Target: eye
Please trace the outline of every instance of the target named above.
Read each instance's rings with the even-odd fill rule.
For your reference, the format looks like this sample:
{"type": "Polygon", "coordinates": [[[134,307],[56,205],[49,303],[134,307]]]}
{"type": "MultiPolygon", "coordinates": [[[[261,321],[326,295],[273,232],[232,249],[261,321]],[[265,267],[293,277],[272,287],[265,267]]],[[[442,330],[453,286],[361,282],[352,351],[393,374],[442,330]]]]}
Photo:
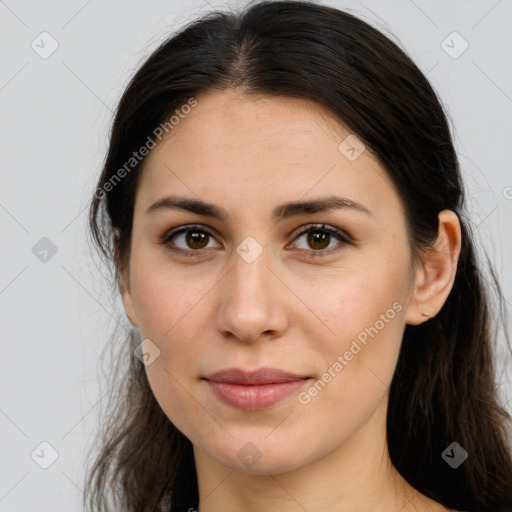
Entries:
{"type": "Polygon", "coordinates": [[[295,240],[297,240],[306,235],[306,244],[315,250],[312,251],[307,248],[299,248],[304,251],[305,256],[310,258],[321,257],[326,253],[330,254],[338,251],[342,249],[344,245],[352,245],[353,243],[351,237],[344,232],[334,227],[322,224],[315,226],[311,226],[301,231],[297,236],[295,240]],[[338,240],[342,244],[338,244],[334,250],[332,250],[332,245],[329,249],[330,244],[333,240],[333,238],[338,240]]]}
{"type": "MultiPolygon", "coordinates": [[[[326,253],[333,253],[342,249],[344,245],[352,245],[353,242],[350,236],[344,232],[334,227],[321,224],[304,229],[296,236],[295,241],[307,234],[306,242],[313,250],[306,248],[299,248],[303,253],[307,257],[313,258],[322,256],[326,253]],[[334,250],[330,246],[333,238],[341,242],[334,250]]],[[[159,243],[166,245],[171,251],[187,257],[199,257],[203,256],[202,250],[207,249],[213,235],[201,225],[188,225],[176,229],[166,233],[159,243]],[[178,246],[182,243],[182,247],[178,246]]]]}
{"type": "Polygon", "coordinates": [[[212,234],[201,226],[199,225],[189,225],[171,231],[164,235],[164,236],[160,243],[167,245],[170,250],[185,256],[200,256],[199,251],[208,247],[209,238],[212,238],[212,234]],[[176,247],[176,241],[184,245],[184,247],[176,247]],[[172,240],[175,240],[172,245],[168,243],[172,240]]]}

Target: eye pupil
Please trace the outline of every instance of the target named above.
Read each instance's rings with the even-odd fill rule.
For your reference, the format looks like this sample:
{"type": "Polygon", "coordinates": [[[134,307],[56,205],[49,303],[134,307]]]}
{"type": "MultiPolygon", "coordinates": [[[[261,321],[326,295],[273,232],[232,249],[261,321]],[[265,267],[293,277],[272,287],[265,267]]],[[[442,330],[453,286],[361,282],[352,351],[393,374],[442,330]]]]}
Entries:
{"type": "Polygon", "coordinates": [[[317,231],[311,231],[308,235],[308,243],[310,243],[313,248],[319,249],[323,249],[329,245],[328,240],[328,239],[330,235],[326,233],[324,233],[317,231]],[[318,243],[322,244],[321,245],[320,247],[314,245],[318,243]],[[327,239],[327,243],[323,243],[326,241],[327,239]]]}

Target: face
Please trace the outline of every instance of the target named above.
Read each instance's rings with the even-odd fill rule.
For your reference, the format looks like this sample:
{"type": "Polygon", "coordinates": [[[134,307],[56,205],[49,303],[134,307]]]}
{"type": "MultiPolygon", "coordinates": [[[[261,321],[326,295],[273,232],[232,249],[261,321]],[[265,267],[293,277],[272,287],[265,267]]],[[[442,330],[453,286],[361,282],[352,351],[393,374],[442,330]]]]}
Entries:
{"type": "Polygon", "coordinates": [[[149,154],[136,193],[130,259],[124,278],[123,299],[128,316],[139,329],[150,354],[146,370],[153,393],[168,418],[202,453],[230,468],[256,474],[289,471],[320,459],[358,434],[385,405],[409,311],[413,277],[405,216],[399,196],[375,156],[349,138],[350,132],[324,108],[304,100],[211,91],[197,97],[197,104],[149,154]],[[236,368],[249,371],[269,367],[300,376],[292,382],[254,386],[213,383],[205,378],[221,370],[236,368]],[[209,203],[222,211],[223,217],[176,207],[149,207],[166,196],[209,203]],[[282,204],[320,200],[333,196],[344,199],[345,206],[327,209],[279,208],[282,204]],[[260,460],[251,464],[250,455],[260,460]]]}

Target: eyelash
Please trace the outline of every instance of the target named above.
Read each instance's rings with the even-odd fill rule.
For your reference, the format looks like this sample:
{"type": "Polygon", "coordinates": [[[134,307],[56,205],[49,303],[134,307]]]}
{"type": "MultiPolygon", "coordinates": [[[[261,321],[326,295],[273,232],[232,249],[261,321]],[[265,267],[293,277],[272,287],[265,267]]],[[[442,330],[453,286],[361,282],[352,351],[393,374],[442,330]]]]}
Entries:
{"type": "MultiPolygon", "coordinates": [[[[344,245],[353,245],[353,240],[348,234],[336,228],[321,224],[308,227],[298,233],[294,240],[309,232],[325,232],[342,242],[341,246],[335,249],[311,250],[301,249],[301,251],[305,251],[304,255],[308,258],[316,258],[323,257],[325,253],[331,254],[340,251],[344,245]]],[[[200,253],[204,250],[188,250],[172,247],[169,243],[174,237],[182,233],[193,231],[197,233],[202,233],[212,237],[214,236],[200,225],[188,225],[170,231],[163,236],[159,243],[167,245],[168,249],[185,257],[200,257],[200,253]]]]}

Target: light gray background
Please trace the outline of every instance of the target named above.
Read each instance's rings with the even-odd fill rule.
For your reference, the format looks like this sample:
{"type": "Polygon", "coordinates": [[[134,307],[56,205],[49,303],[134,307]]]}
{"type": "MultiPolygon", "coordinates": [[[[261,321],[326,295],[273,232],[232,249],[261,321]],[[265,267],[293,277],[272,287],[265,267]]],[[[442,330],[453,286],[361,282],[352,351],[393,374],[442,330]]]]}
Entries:
{"type": "MultiPolygon", "coordinates": [[[[86,232],[86,211],[106,150],[111,114],[129,78],[147,55],[171,32],[211,7],[236,6],[236,2],[174,1],[73,0],[68,2],[0,1],[1,66],[0,71],[0,139],[2,146],[0,201],[0,308],[3,337],[0,364],[0,512],[80,511],[85,454],[95,432],[98,410],[105,396],[100,393],[97,374],[98,358],[120,312],[90,254],[86,232]],[[60,46],[45,60],[30,46],[43,30],[49,32],[60,46]],[[44,264],[31,250],[42,237],[47,237],[57,246],[57,253],[44,264]],[[38,448],[44,440],[58,451],[58,458],[47,470],[39,467],[30,456],[35,448],[42,461],[50,450],[38,448]]],[[[350,10],[372,24],[392,34],[428,77],[448,110],[479,239],[495,263],[509,306],[512,301],[512,178],[510,158],[512,128],[512,4],[511,0],[445,1],[408,0],[355,2],[330,0],[327,4],[350,10]],[[467,50],[454,59],[443,48],[443,42],[455,30],[470,44],[467,50]]],[[[500,392],[512,412],[511,378],[500,374],[500,392]]],[[[444,43],[458,53],[464,41],[452,36],[444,43]]]]}

